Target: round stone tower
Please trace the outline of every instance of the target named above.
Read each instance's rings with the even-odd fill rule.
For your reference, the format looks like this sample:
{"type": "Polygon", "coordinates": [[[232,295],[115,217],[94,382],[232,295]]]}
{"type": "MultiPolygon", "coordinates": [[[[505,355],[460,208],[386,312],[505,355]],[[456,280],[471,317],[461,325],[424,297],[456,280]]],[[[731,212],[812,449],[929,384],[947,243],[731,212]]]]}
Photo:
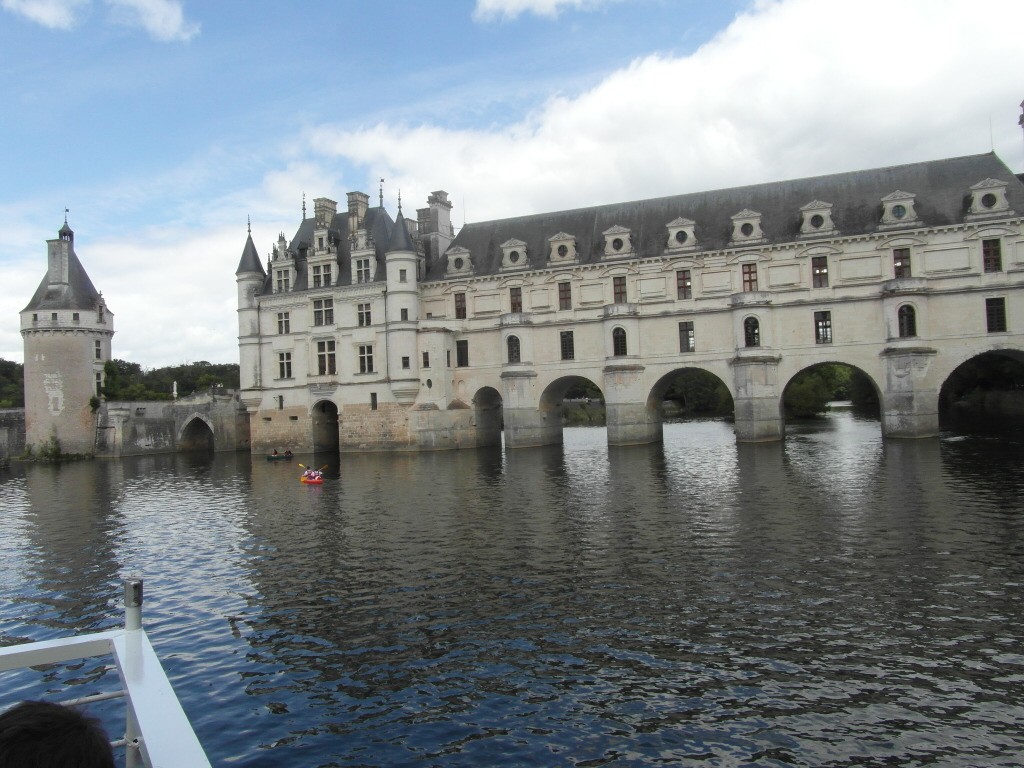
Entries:
{"type": "Polygon", "coordinates": [[[26,445],[36,453],[59,451],[66,454],[89,454],[94,451],[96,435],[95,399],[101,391],[104,365],[111,357],[113,319],[101,294],[95,288],[74,251],[74,234],[65,220],[57,239],[48,240],[48,270],[30,302],[20,313],[24,350],[26,445]]]}

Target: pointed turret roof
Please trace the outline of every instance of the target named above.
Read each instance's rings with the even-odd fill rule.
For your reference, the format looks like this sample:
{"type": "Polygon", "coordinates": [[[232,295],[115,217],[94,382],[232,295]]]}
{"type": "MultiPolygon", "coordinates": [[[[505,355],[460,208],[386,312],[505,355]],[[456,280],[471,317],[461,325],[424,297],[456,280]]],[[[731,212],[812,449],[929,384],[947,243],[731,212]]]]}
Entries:
{"type": "Polygon", "coordinates": [[[387,252],[406,251],[415,251],[415,247],[410,236],[400,207],[399,207],[396,220],[392,230],[388,245],[387,252]]]}
{"type": "Polygon", "coordinates": [[[250,231],[236,272],[236,276],[245,273],[256,273],[262,276],[267,275],[256,248],[250,231]]]}
{"type": "Polygon", "coordinates": [[[54,310],[69,309],[73,310],[94,309],[102,302],[102,296],[93,284],[74,251],[73,242],[73,233],[66,221],[59,231],[59,241],[48,241],[52,251],[54,247],[67,249],[67,282],[53,280],[49,270],[43,277],[29,304],[21,311],[54,310]]]}

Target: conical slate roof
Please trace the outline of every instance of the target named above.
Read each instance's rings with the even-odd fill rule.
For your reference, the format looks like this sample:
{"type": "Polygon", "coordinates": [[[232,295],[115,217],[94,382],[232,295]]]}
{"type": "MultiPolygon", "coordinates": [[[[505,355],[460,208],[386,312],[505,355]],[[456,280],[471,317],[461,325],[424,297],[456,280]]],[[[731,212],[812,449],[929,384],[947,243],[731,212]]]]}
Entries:
{"type": "Polygon", "coordinates": [[[238,275],[245,273],[256,273],[262,276],[266,274],[250,232],[247,238],[239,264],[235,274],[238,275]]]}
{"type": "MultiPolygon", "coordinates": [[[[49,273],[44,276],[28,305],[21,311],[56,310],[68,309],[75,310],[95,309],[101,301],[101,295],[92,283],[69,241],[68,246],[68,280],[67,284],[51,285],[49,273]]],[[[60,233],[65,234],[63,227],[60,233]]]]}
{"type": "Polygon", "coordinates": [[[406,225],[404,216],[399,208],[394,226],[393,227],[387,249],[388,252],[405,251],[415,252],[415,247],[410,236],[406,225]]]}

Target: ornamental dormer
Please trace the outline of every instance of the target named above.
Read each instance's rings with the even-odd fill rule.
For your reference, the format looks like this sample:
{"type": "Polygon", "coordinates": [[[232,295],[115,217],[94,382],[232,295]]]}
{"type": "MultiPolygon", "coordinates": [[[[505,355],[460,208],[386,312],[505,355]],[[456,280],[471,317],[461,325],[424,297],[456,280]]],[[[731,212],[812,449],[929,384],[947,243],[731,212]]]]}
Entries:
{"type": "Polygon", "coordinates": [[[697,241],[694,230],[695,228],[695,221],[681,217],[667,223],[667,241],[666,250],[673,252],[677,252],[690,250],[694,250],[697,245],[697,241]]]}
{"type": "Polygon", "coordinates": [[[527,253],[526,242],[514,238],[508,240],[501,244],[503,255],[501,267],[501,271],[511,271],[524,269],[528,266],[527,259],[527,253]]]}
{"type": "Polygon", "coordinates": [[[615,258],[630,257],[634,255],[633,247],[631,241],[631,232],[629,229],[619,225],[615,225],[602,233],[604,235],[605,243],[604,254],[605,258],[615,258]]]}
{"type": "Polygon", "coordinates": [[[815,200],[801,207],[801,218],[800,237],[809,237],[828,236],[837,234],[832,217],[832,204],[818,200],[815,200]]]}
{"type": "Polygon", "coordinates": [[[992,178],[988,178],[970,187],[970,196],[971,200],[967,217],[971,219],[996,215],[1012,215],[1006,195],[1006,183],[992,178]]]}
{"type": "Polygon", "coordinates": [[[915,194],[898,190],[882,198],[881,202],[883,208],[879,229],[913,226],[919,223],[915,207],[915,194]]]}
{"type": "Polygon", "coordinates": [[[283,231],[279,236],[277,244],[273,247],[272,260],[269,270],[271,276],[273,293],[287,293],[293,289],[295,282],[295,268],[294,255],[289,249],[283,231]]]}
{"type": "Polygon", "coordinates": [[[748,209],[744,209],[731,217],[733,224],[733,229],[731,245],[745,245],[764,242],[765,237],[761,228],[761,213],[748,209]]]}
{"type": "Polygon", "coordinates": [[[446,273],[446,277],[468,276],[473,274],[473,266],[471,252],[467,249],[461,246],[457,246],[449,249],[446,253],[447,258],[446,273]]]}
{"type": "Polygon", "coordinates": [[[549,248],[549,261],[554,264],[577,263],[577,250],[575,237],[562,231],[548,238],[549,248]]]}

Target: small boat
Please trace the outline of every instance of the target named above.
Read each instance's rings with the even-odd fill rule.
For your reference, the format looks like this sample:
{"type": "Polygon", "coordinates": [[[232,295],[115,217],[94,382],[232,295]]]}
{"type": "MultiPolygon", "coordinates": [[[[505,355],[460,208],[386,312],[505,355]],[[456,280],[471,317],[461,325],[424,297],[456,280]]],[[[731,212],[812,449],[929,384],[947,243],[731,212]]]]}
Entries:
{"type": "Polygon", "coordinates": [[[304,476],[300,476],[300,482],[306,484],[316,484],[318,485],[323,483],[323,477],[317,477],[313,478],[304,476]]]}
{"type": "Polygon", "coordinates": [[[294,454],[271,454],[266,456],[266,460],[269,461],[284,460],[289,461],[294,458],[294,454]]]}

